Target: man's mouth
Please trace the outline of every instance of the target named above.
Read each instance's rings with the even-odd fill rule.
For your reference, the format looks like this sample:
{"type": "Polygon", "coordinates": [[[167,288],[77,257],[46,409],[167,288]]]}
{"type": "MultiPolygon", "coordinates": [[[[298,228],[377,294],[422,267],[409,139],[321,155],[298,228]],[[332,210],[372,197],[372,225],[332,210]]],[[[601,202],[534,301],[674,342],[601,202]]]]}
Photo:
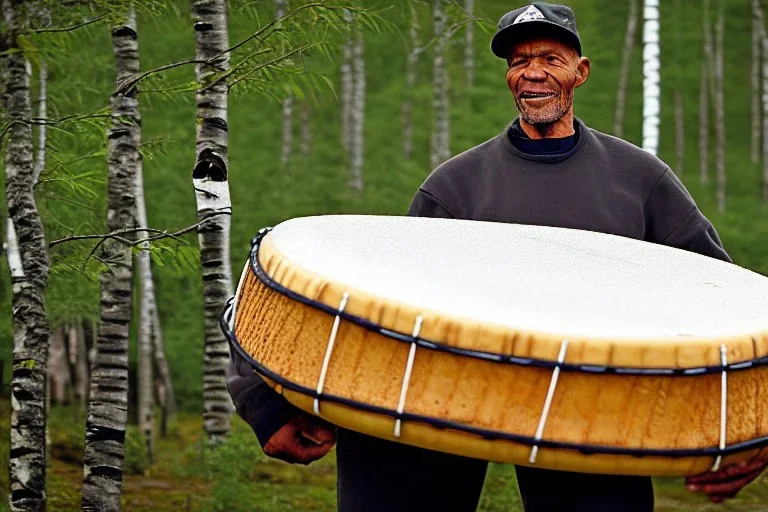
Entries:
{"type": "Polygon", "coordinates": [[[557,94],[551,91],[547,92],[542,92],[524,91],[520,93],[520,99],[541,99],[555,97],[557,94]]]}

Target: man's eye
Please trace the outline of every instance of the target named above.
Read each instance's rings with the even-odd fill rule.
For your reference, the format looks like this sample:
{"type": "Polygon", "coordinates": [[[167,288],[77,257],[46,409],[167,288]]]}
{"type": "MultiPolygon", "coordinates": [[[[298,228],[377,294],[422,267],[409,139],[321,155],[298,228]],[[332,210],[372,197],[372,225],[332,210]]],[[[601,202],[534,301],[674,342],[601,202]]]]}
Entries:
{"type": "Polygon", "coordinates": [[[559,62],[559,58],[553,55],[549,55],[547,58],[547,61],[551,63],[558,62],[559,62]]]}
{"type": "Polygon", "coordinates": [[[510,65],[511,66],[513,67],[518,66],[524,63],[525,61],[522,59],[516,59],[518,60],[513,60],[510,65]]]}

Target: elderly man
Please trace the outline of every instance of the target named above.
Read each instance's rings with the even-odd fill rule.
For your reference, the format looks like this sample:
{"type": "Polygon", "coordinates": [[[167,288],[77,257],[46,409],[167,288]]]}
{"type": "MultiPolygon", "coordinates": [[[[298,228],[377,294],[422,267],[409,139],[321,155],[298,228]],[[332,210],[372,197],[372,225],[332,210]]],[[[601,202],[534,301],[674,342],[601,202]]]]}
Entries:
{"type": "MultiPolygon", "coordinates": [[[[503,15],[491,46],[493,53],[507,62],[506,80],[520,115],[494,138],[451,159],[433,171],[412,200],[409,215],[567,227],[603,232],[664,244],[729,261],[716,232],[666,163],[626,142],[588,128],[573,113],[574,90],[586,82],[590,73],[590,61],[582,53],[573,11],[566,7],[536,2],[503,15]]],[[[267,455],[304,464],[320,458],[337,444],[339,510],[344,512],[463,511],[476,510],[488,463],[390,442],[332,427],[292,407],[259,380],[244,361],[233,354],[228,383],[238,411],[253,427],[267,455]]],[[[651,478],[584,474],[517,467],[518,483],[526,511],[653,511],[653,492],[651,478]]],[[[759,459],[688,480],[689,488],[707,493],[714,502],[733,495],[761,472],[768,460],[759,459]]]]}

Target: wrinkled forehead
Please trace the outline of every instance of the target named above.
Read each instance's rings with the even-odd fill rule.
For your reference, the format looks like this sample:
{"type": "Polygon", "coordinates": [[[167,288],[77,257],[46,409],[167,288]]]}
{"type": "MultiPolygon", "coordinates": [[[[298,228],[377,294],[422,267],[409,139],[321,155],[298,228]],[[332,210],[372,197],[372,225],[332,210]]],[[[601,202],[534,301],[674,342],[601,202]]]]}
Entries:
{"type": "Polygon", "coordinates": [[[560,40],[547,37],[535,37],[524,40],[512,45],[510,49],[509,57],[518,56],[532,56],[553,53],[575,58],[579,57],[577,51],[569,45],[560,40]]]}

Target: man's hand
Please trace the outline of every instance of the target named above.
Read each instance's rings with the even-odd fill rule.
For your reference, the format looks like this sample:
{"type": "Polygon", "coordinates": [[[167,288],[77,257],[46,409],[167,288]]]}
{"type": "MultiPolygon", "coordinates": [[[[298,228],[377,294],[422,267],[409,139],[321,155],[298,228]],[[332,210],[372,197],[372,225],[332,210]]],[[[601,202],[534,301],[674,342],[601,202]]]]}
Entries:
{"type": "Polygon", "coordinates": [[[285,425],[272,436],[264,447],[264,453],[272,457],[292,463],[307,464],[321,458],[329,452],[335,443],[336,436],[334,427],[321,419],[307,415],[300,415],[295,418],[285,425]]]}
{"type": "Polygon", "coordinates": [[[768,464],[768,453],[763,453],[754,459],[725,467],[716,472],[710,472],[686,478],[686,487],[691,491],[706,493],[710,501],[714,503],[720,503],[726,499],[734,497],[742,488],[759,476],[768,464]]]}

